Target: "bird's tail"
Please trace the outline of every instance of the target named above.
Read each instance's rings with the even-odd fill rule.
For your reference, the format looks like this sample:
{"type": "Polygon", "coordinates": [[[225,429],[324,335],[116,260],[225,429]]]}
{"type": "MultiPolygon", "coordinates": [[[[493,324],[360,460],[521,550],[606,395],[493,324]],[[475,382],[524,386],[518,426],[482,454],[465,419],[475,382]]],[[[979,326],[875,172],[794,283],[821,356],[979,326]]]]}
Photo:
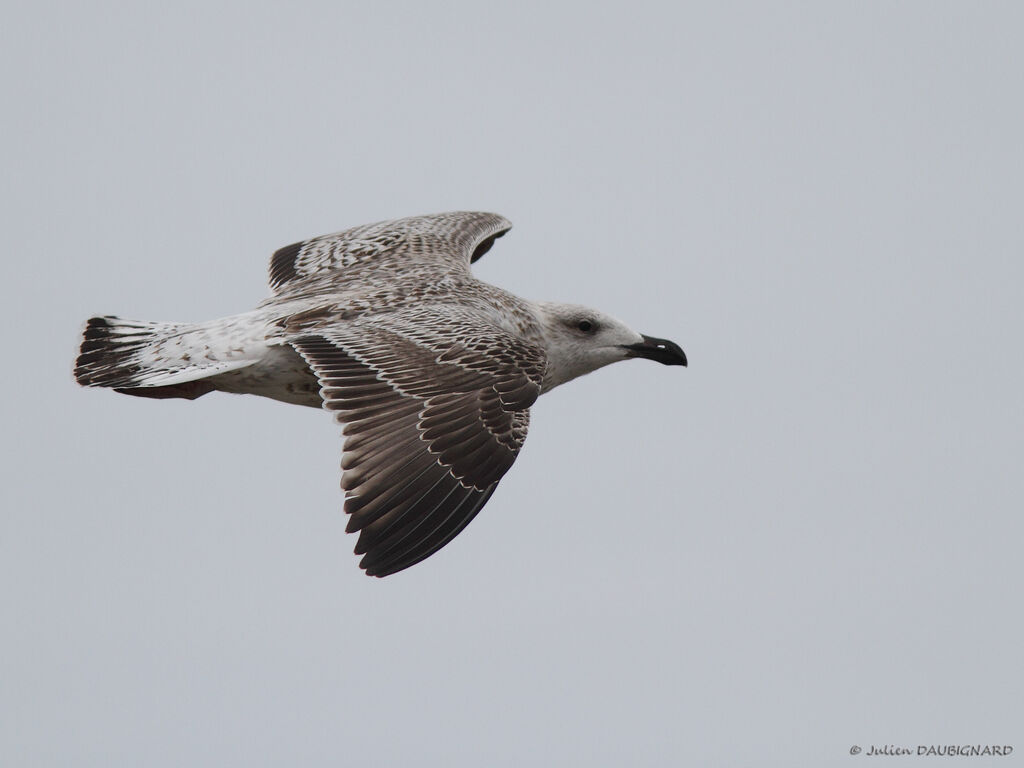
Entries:
{"type": "Polygon", "coordinates": [[[111,388],[123,393],[152,398],[179,398],[194,399],[216,388],[207,377],[252,364],[250,360],[229,361],[213,360],[203,355],[205,330],[202,326],[185,323],[131,321],[112,316],[90,318],[87,322],[74,370],[75,381],[84,386],[111,388]]]}

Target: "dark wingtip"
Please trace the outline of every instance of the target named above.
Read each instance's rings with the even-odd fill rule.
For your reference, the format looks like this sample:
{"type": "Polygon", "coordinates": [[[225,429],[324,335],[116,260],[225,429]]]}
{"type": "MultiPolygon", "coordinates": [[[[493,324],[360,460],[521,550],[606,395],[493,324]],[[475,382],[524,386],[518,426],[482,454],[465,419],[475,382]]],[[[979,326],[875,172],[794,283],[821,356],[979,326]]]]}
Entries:
{"type": "Polygon", "coordinates": [[[296,267],[297,257],[301,249],[307,241],[301,241],[278,249],[272,256],[270,271],[270,286],[275,289],[296,277],[298,273],[296,267]]]}
{"type": "Polygon", "coordinates": [[[489,251],[493,246],[496,240],[507,233],[510,229],[505,229],[485,239],[478,244],[471,255],[470,262],[474,263],[489,251]]]}

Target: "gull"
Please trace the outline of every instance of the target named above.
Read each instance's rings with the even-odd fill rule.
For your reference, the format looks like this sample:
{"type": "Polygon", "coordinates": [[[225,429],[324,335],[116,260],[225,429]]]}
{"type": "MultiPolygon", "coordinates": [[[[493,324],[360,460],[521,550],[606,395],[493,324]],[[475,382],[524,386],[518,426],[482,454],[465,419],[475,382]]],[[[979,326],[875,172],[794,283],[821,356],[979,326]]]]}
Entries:
{"type": "Polygon", "coordinates": [[[509,221],[494,213],[452,212],[379,222],[295,243],[273,253],[268,274],[272,295],[250,312],[202,323],[136,322],[109,316],[88,319],[73,373],[79,384],[142,397],[194,399],[214,391],[251,394],[331,411],[343,428],[342,484],[348,532],[359,532],[355,551],[367,575],[381,577],[406,569],[438,551],[464,529],[485,504],[518,455],[527,434],[530,408],[541,393],[621,359],[646,358],[667,365],[688,365],[684,351],[674,342],[637,333],[607,314],[579,305],[525,300],[474,278],[469,267],[512,227],[509,221]]]}

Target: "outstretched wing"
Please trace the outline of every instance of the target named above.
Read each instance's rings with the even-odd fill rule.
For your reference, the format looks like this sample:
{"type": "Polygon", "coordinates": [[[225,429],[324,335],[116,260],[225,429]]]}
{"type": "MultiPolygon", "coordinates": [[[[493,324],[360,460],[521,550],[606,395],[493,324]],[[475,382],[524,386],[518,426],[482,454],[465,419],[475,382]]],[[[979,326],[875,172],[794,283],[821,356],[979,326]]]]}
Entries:
{"type": "Polygon", "coordinates": [[[405,218],[376,223],[310,239],[281,248],[272,257],[269,273],[270,286],[276,294],[289,291],[298,284],[371,261],[392,260],[401,261],[425,256],[448,261],[453,269],[463,269],[490,249],[495,239],[507,233],[512,223],[497,214],[480,212],[451,212],[405,218]]]}
{"type": "Polygon", "coordinates": [[[543,352],[495,329],[489,335],[457,334],[460,341],[442,348],[427,338],[404,333],[392,323],[378,324],[361,321],[339,329],[324,330],[289,341],[318,376],[325,406],[345,428],[342,486],[346,493],[345,511],[350,515],[347,530],[361,532],[355,551],[368,575],[384,576],[404,569],[435,553],[459,533],[481,509],[515,459],[526,437],[530,407],[539,394],[545,363],[543,352]]]}

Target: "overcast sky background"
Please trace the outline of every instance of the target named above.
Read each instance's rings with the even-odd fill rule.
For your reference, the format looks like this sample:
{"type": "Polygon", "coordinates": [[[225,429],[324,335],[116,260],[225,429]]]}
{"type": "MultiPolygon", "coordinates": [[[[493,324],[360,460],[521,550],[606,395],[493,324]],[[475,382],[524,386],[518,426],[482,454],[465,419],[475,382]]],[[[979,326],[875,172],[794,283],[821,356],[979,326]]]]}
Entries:
{"type": "Polygon", "coordinates": [[[1024,149],[1024,11],[1018,3],[639,4],[539,3],[106,4],[35,2],[7,6],[0,50],[4,105],[4,460],[0,587],[4,620],[0,675],[0,763],[6,766],[356,765],[383,766],[857,765],[852,745],[1014,744],[1015,755],[970,766],[1024,761],[1022,501],[1024,497],[1024,149]],[[446,549],[413,569],[380,581],[361,574],[341,509],[339,430],[324,412],[219,393],[194,402],[141,400],[74,386],[70,372],[82,322],[93,313],[156,320],[201,320],[250,309],[266,295],[266,263],[273,249],[300,239],[380,219],[453,209],[497,210],[516,225],[476,267],[478,276],[528,297],[593,304],[646,333],[679,341],[691,359],[688,370],[639,361],[607,368],[540,399],[522,456],[481,515],[446,549]]]}

